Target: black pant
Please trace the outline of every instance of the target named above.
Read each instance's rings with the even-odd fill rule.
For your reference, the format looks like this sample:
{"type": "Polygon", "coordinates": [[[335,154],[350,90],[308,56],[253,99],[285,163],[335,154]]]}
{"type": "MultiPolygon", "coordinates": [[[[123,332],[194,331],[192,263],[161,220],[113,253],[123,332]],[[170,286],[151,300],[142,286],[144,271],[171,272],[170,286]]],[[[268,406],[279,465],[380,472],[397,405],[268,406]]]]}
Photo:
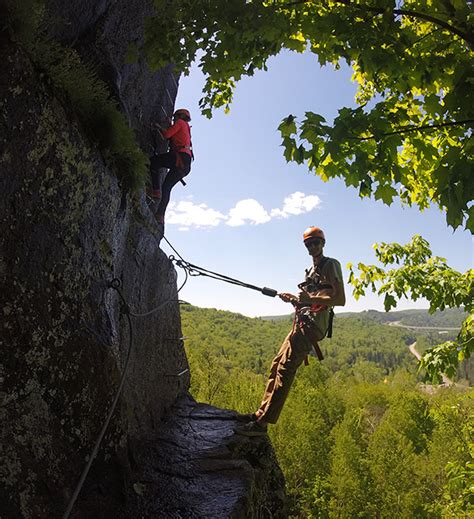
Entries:
{"type": "Polygon", "coordinates": [[[170,152],[161,154],[154,156],[150,159],[150,165],[152,180],[152,185],[154,190],[160,190],[160,183],[159,168],[168,168],[169,170],[161,188],[161,199],[155,214],[164,216],[169,201],[172,188],[183,178],[190,172],[191,164],[191,157],[187,153],[170,151],[170,152]],[[176,165],[177,159],[180,164],[176,165]]]}

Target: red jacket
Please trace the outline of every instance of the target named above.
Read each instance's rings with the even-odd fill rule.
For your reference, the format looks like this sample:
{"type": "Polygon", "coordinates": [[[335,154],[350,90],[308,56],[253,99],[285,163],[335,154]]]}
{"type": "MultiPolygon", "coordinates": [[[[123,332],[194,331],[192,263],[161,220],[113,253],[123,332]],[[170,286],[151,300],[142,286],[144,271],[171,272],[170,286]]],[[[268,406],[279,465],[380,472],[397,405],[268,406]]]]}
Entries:
{"type": "Polygon", "coordinates": [[[171,151],[186,153],[192,157],[191,144],[191,138],[190,127],[188,123],[182,119],[178,119],[175,123],[166,130],[162,131],[162,134],[165,138],[170,140],[171,147],[171,151]]]}

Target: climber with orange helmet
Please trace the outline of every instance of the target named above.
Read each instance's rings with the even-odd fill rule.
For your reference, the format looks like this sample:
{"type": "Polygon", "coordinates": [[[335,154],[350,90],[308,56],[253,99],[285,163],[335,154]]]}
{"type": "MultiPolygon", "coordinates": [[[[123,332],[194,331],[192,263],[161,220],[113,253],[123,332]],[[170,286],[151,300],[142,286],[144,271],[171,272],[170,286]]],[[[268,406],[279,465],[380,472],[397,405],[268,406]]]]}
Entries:
{"type": "Polygon", "coordinates": [[[172,125],[166,129],[162,128],[158,123],[157,126],[163,138],[168,139],[170,143],[170,148],[168,152],[153,156],[150,160],[150,164],[152,180],[152,197],[160,200],[155,215],[158,222],[164,224],[164,216],[169,201],[172,188],[180,181],[184,183],[183,178],[190,173],[191,166],[191,162],[194,157],[192,151],[191,134],[189,122],[191,121],[190,112],[186,109],[179,109],[174,112],[173,116],[174,120],[172,125]],[[159,168],[166,168],[169,170],[160,189],[160,177],[159,168]]]}
{"type": "Polygon", "coordinates": [[[338,260],[323,256],[323,249],[326,243],[324,231],[317,227],[310,227],[303,232],[304,244],[313,260],[313,266],[306,271],[306,280],[299,285],[300,290],[298,294],[280,293],[279,297],[285,302],[293,303],[295,310],[295,317],[292,328],[272,362],[269,378],[265,389],[260,407],[254,413],[237,415],[236,420],[246,423],[234,429],[237,434],[248,436],[259,436],[267,434],[267,424],[275,424],[279,418],[293,381],[298,367],[307,360],[307,355],[314,351],[319,360],[323,358],[318,342],[327,336],[331,337],[332,321],[332,306],[345,306],[345,296],[341,266],[338,260]]]}

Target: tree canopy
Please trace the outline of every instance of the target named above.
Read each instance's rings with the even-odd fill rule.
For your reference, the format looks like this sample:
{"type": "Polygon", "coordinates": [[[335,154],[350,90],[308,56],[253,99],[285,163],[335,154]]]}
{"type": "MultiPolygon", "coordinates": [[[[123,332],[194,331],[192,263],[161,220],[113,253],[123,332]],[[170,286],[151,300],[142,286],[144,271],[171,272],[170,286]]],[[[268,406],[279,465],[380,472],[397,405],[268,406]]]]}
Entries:
{"type": "MultiPolygon", "coordinates": [[[[279,126],[286,160],[304,164],[325,181],[339,177],[349,186],[357,188],[361,197],[372,197],[390,205],[396,196],[403,203],[424,209],[433,203],[446,213],[447,224],[455,228],[463,225],[474,233],[474,55],[474,13],[471,2],[460,0],[340,0],[254,1],[230,0],[223,5],[219,0],[194,1],[176,0],[172,3],[163,0],[155,2],[158,13],[148,21],[145,44],[141,50],[153,66],[159,67],[173,61],[185,74],[196,59],[207,79],[201,104],[202,112],[210,118],[213,108],[229,107],[236,82],[260,69],[266,69],[267,60],[284,49],[314,53],[321,65],[332,64],[337,68],[344,62],[352,67],[354,81],[358,84],[357,107],[342,107],[333,122],[327,122],[321,115],[310,112],[298,117],[289,114],[279,126]]],[[[352,275],[356,297],[381,280],[387,310],[396,305],[396,299],[408,294],[413,298],[426,297],[432,310],[463,305],[472,312],[472,270],[462,275],[451,270],[441,258],[432,258],[427,242],[417,238],[409,245],[385,244],[378,249],[378,257],[386,267],[393,260],[406,266],[391,270],[362,266],[360,282],[352,275]]],[[[455,369],[458,357],[470,356],[472,341],[472,316],[465,322],[458,340],[427,354],[432,356],[426,367],[433,376],[441,369],[455,369]]]]}
{"type": "Polygon", "coordinates": [[[470,357],[474,348],[474,268],[463,274],[449,267],[445,259],[433,255],[428,243],[420,236],[415,235],[410,243],[403,245],[392,243],[374,244],[377,259],[386,267],[403,264],[399,268],[384,268],[374,265],[358,264],[359,275],[358,278],[351,264],[348,265],[350,272],[349,282],[354,286],[354,294],[356,298],[364,295],[367,288],[384,296],[384,304],[386,312],[397,306],[397,300],[406,297],[415,300],[422,298],[429,300],[431,313],[450,307],[464,308],[468,313],[456,340],[446,342],[427,350],[424,354],[420,367],[425,368],[432,379],[440,381],[442,372],[452,377],[455,373],[459,362],[470,357]]]}
{"type": "Polygon", "coordinates": [[[474,233],[474,207],[471,203],[474,191],[474,142],[472,131],[474,124],[474,16],[472,2],[463,0],[335,0],[259,1],[229,0],[224,4],[219,0],[176,0],[172,2],[156,0],[157,14],[148,21],[143,52],[152,66],[157,67],[173,62],[185,74],[196,59],[207,79],[201,104],[202,112],[210,117],[214,108],[223,106],[228,109],[236,82],[260,69],[266,69],[267,60],[284,49],[315,53],[321,65],[333,64],[337,69],[343,61],[353,68],[353,80],[358,83],[357,107],[342,107],[334,121],[328,122],[320,115],[311,112],[285,117],[280,126],[286,160],[303,163],[324,180],[339,177],[349,186],[357,188],[361,197],[371,196],[389,205],[396,196],[405,204],[416,205],[422,210],[432,202],[446,213],[447,223],[454,228],[463,225],[474,233]]]}

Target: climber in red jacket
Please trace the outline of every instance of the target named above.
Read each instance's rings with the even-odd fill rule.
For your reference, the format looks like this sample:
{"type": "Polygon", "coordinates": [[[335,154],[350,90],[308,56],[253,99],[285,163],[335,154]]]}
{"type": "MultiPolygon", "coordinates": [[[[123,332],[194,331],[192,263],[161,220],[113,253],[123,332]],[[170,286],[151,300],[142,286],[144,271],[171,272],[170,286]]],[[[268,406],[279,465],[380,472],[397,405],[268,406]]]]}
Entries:
{"type": "Polygon", "coordinates": [[[191,121],[190,112],[186,109],[177,109],[173,115],[174,120],[172,125],[168,128],[164,129],[157,125],[163,137],[170,140],[170,151],[153,156],[150,160],[150,165],[153,189],[152,194],[152,198],[161,198],[155,214],[157,221],[164,224],[164,217],[166,209],[170,199],[170,195],[172,188],[190,172],[193,156],[191,140],[191,135],[189,122],[191,121]],[[160,179],[159,168],[165,168],[169,169],[160,191],[160,179]]]}

